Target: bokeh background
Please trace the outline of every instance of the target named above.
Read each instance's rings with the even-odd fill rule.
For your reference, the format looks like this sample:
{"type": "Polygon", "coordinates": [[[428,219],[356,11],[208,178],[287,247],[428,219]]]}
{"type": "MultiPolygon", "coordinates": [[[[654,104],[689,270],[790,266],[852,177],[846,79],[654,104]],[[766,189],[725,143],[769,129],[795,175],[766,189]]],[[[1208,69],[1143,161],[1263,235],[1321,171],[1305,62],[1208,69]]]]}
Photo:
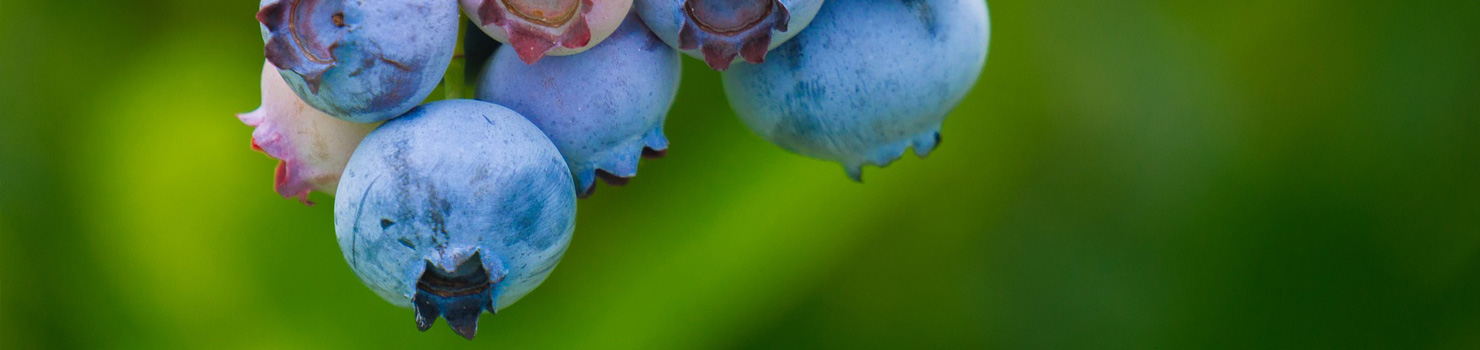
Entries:
{"type": "Polygon", "coordinates": [[[684,87],[666,125],[673,147],[669,158],[642,163],[641,175],[627,188],[604,187],[580,205],[576,237],[558,271],[534,294],[496,316],[485,314],[476,341],[461,340],[441,323],[429,333],[416,332],[411,311],[393,307],[362,286],[341,258],[332,230],[332,198],[316,195],[313,208],[280,198],[271,189],[274,161],[248,148],[250,130],[232,115],[256,108],[262,49],[252,1],[1,1],[0,11],[0,348],[816,348],[1480,348],[1480,40],[1480,1],[1344,1],[992,0],[993,48],[979,85],[946,123],[944,146],[926,160],[907,158],[886,169],[867,169],[865,184],[850,183],[839,166],[790,154],[749,133],[728,108],[715,74],[686,59],[684,87]]]}

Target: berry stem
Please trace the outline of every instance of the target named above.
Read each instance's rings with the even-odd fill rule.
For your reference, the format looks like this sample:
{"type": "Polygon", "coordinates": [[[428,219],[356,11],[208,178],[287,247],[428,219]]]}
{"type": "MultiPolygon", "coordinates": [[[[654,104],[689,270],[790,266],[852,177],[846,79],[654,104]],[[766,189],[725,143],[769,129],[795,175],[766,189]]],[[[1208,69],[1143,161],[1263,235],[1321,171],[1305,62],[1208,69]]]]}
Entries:
{"type": "MultiPolygon", "coordinates": [[[[462,38],[456,41],[455,49],[452,60],[444,76],[443,80],[445,99],[452,100],[464,98],[466,89],[466,60],[464,52],[464,47],[462,38]]],[[[466,21],[459,21],[459,27],[458,32],[460,37],[466,35],[466,21]]]]}

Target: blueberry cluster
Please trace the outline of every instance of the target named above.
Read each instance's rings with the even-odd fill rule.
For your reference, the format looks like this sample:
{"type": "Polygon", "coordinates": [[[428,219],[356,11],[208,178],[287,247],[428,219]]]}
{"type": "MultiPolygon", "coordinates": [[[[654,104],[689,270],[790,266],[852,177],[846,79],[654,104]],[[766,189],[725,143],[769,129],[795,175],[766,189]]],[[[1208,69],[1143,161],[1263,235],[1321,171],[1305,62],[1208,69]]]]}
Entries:
{"type": "Polygon", "coordinates": [[[636,175],[639,158],[664,156],[669,145],[661,127],[679,88],[681,55],[697,57],[722,74],[726,94],[740,118],[757,134],[792,152],[842,164],[850,177],[859,181],[863,165],[886,166],[910,148],[923,157],[940,143],[941,122],[973,86],[985,60],[989,33],[986,4],[979,0],[262,0],[257,16],[265,45],[261,108],[238,117],[255,128],[252,146],[280,160],[274,182],[278,194],[305,202],[313,190],[335,195],[335,230],[344,257],[363,282],[388,302],[415,310],[417,328],[425,331],[441,316],[461,336],[473,338],[479,315],[509,306],[539,285],[554,268],[572,237],[577,198],[591,195],[596,179],[619,186],[636,175]],[[425,102],[440,85],[450,95],[445,101],[425,102]],[[472,83],[464,85],[463,59],[472,61],[472,83]],[[469,84],[477,99],[456,99],[469,84]],[[475,29],[459,35],[463,14],[475,29]],[[476,49],[494,51],[477,60],[476,49]]]}

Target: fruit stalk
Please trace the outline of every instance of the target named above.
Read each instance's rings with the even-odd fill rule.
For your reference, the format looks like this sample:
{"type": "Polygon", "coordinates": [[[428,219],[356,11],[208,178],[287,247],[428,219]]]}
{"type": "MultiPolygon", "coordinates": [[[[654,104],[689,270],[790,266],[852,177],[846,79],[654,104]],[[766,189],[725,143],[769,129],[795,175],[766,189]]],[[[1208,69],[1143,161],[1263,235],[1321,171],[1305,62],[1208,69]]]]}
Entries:
{"type": "MultiPolygon", "coordinates": [[[[464,50],[464,39],[460,37],[456,44],[451,62],[443,77],[444,96],[446,100],[454,100],[463,98],[471,95],[466,93],[466,56],[464,50]]],[[[466,36],[466,22],[460,20],[458,26],[458,32],[460,36],[466,36]]]]}

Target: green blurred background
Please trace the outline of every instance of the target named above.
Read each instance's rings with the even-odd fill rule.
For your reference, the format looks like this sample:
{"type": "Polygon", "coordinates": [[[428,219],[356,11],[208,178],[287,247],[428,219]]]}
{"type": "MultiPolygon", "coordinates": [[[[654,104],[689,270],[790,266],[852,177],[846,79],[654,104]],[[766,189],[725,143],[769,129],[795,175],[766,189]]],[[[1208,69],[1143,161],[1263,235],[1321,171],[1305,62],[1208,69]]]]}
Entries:
{"type": "Polygon", "coordinates": [[[884,170],[869,168],[863,185],[848,182],[839,166],[786,153],[749,133],[726,106],[716,74],[686,59],[684,85],[666,127],[673,146],[669,158],[643,162],[641,174],[628,188],[603,187],[581,204],[575,240],[558,270],[537,292],[496,316],[485,314],[477,340],[463,341],[441,323],[429,333],[416,332],[411,311],[391,306],[363,287],[345,264],[333,236],[331,199],[316,194],[314,208],[280,198],[271,189],[274,161],[247,148],[251,131],[232,115],[256,108],[262,52],[252,1],[0,1],[0,348],[41,348],[744,348],[798,347],[897,348],[1480,348],[1480,45],[1480,1],[1346,1],[994,0],[991,58],[978,86],[946,124],[944,146],[926,161],[910,157],[884,170]]]}

